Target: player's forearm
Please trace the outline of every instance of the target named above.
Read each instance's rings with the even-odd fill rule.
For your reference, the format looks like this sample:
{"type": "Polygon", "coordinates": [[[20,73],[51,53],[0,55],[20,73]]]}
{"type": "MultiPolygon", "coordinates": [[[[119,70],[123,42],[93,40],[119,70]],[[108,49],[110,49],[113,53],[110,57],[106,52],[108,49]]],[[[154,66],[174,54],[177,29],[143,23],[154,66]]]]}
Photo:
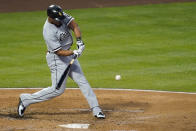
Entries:
{"type": "Polygon", "coordinates": [[[72,30],[73,31],[76,38],[80,38],[79,37],[81,38],[81,32],[79,27],[77,23],[73,20],[72,22],[71,20],[71,24],[70,22],[69,26],[72,30]]]}
{"type": "Polygon", "coordinates": [[[73,51],[71,50],[62,50],[62,49],[57,51],[54,53],[60,56],[68,56],[73,55],[73,51]]]}
{"type": "Polygon", "coordinates": [[[79,28],[80,27],[75,27],[73,31],[74,33],[76,38],[81,38],[81,32],[79,28]]]}

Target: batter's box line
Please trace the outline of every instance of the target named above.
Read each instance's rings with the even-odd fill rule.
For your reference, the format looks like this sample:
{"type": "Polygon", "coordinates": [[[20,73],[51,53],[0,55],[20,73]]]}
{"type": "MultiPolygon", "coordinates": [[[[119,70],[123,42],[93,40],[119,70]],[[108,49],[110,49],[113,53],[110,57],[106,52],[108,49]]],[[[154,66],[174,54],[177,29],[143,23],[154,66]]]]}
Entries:
{"type": "MultiPolygon", "coordinates": [[[[123,112],[136,113],[142,113],[145,111],[143,109],[131,110],[114,110],[106,109],[102,111],[105,112],[123,112]]],[[[70,109],[60,109],[60,111],[89,111],[89,112],[92,110],[88,109],[74,108],[70,109]]]]}

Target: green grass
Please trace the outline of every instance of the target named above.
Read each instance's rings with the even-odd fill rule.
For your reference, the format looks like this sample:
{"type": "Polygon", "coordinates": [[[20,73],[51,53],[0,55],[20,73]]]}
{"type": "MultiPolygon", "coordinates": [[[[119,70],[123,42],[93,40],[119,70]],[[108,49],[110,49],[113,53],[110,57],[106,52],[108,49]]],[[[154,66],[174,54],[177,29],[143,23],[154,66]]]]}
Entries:
{"type": "MultiPolygon", "coordinates": [[[[121,88],[144,89],[179,91],[196,92],[196,14],[196,3],[182,3],[164,4],[106,8],[84,9],[70,10],[66,12],[74,16],[82,31],[83,35],[83,39],[86,45],[85,53],[79,59],[84,72],[92,87],[111,88],[121,88]],[[123,77],[120,81],[114,81],[115,74],[119,74],[123,77]]],[[[50,73],[45,60],[46,46],[42,37],[42,28],[46,18],[44,10],[43,12],[5,13],[0,14],[0,75],[0,87],[45,87],[51,85],[50,73]]],[[[76,87],[75,83],[69,79],[67,85],[69,87],[76,87]]]]}

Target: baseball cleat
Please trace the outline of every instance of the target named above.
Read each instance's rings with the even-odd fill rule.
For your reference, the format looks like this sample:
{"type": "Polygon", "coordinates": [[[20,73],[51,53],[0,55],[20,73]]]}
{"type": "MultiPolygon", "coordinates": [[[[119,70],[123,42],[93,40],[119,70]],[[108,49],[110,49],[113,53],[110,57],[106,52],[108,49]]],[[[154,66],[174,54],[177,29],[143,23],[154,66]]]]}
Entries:
{"type": "Polygon", "coordinates": [[[23,117],[24,115],[25,109],[26,109],[22,103],[21,99],[19,98],[18,110],[17,110],[19,117],[23,117]]]}
{"type": "Polygon", "coordinates": [[[101,112],[98,112],[100,113],[96,113],[98,114],[94,116],[97,118],[100,119],[105,119],[105,115],[101,112]]]}

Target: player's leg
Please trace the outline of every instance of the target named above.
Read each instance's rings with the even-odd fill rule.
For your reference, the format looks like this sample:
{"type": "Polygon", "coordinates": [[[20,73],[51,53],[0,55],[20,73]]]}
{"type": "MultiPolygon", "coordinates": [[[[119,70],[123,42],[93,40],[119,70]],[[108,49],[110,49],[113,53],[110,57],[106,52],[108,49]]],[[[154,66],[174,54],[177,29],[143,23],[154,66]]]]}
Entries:
{"type": "Polygon", "coordinates": [[[89,105],[93,112],[93,115],[100,118],[105,118],[105,116],[102,112],[99,106],[96,96],[93,91],[90,85],[84,75],[81,68],[79,63],[77,59],[73,64],[70,69],[69,76],[76,82],[80,89],[83,94],[87,100],[89,105]],[[103,114],[100,114],[101,113],[103,114]],[[97,116],[98,115],[100,116],[97,116]]]}
{"type": "Polygon", "coordinates": [[[67,79],[66,77],[60,89],[58,90],[56,89],[56,85],[61,76],[64,71],[66,67],[66,65],[65,63],[61,63],[61,61],[55,61],[50,63],[49,62],[51,72],[52,86],[47,88],[43,89],[42,90],[32,94],[25,93],[20,95],[20,100],[18,108],[18,112],[20,116],[23,116],[24,113],[20,113],[20,108],[22,111],[22,106],[25,110],[25,108],[31,104],[32,104],[48,100],[55,97],[60,95],[64,92],[65,88],[66,80],[67,79]],[[57,64],[58,62],[58,66],[57,64]]]}

